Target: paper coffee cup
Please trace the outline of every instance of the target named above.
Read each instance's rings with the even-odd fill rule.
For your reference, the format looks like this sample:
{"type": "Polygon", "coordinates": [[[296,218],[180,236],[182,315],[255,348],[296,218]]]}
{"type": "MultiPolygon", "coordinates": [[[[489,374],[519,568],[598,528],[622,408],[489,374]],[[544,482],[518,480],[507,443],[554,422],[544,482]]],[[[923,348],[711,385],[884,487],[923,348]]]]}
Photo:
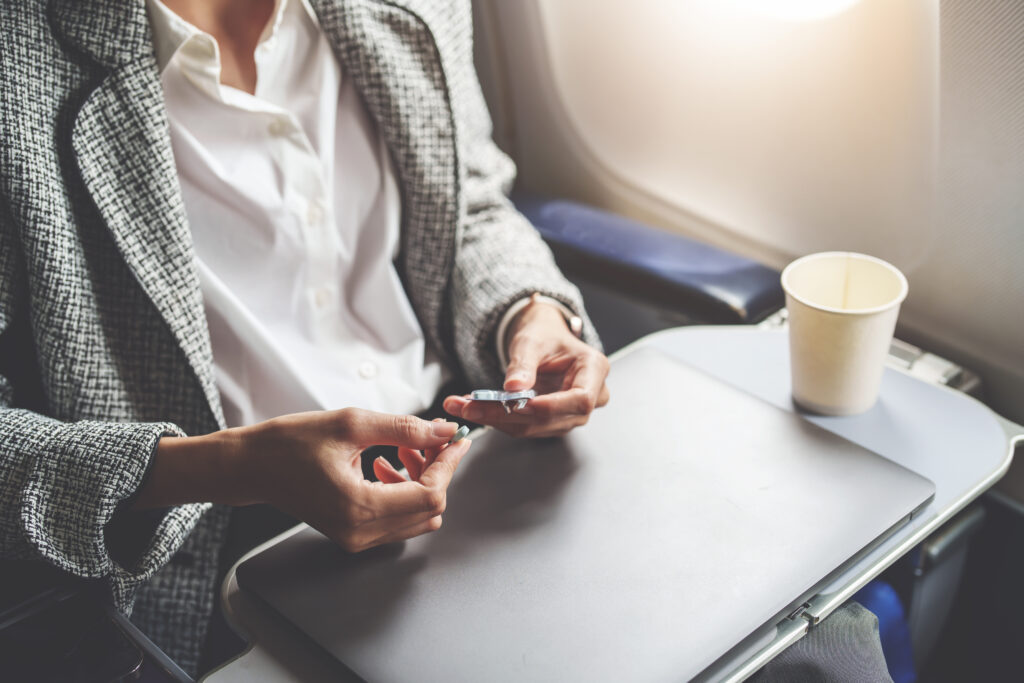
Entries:
{"type": "Polygon", "coordinates": [[[877,258],[851,252],[828,252],[808,255],[788,264],[781,277],[788,310],[793,400],[799,405],[813,412],[830,415],[850,415],[868,410],[876,402],[886,359],[893,335],[900,305],[908,293],[907,280],[897,268],[877,258]]]}

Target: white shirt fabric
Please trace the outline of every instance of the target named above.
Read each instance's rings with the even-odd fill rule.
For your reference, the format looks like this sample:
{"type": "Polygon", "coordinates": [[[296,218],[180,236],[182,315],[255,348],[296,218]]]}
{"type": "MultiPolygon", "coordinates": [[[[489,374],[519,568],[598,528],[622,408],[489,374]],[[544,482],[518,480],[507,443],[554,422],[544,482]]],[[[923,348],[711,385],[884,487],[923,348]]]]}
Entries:
{"type": "Polygon", "coordinates": [[[158,0],[147,0],[167,109],[173,150],[196,252],[218,386],[228,426],[246,425],[289,412],[357,406],[392,413],[415,413],[430,405],[446,376],[428,346],[393,264],[399,244],[400,196],[388,153],[353,85],[341,69],[306,0],[279,0],[255,52],[257,75],[255,96],[220,84],[220,57],[215,39],[178,17],[158,0]]]}

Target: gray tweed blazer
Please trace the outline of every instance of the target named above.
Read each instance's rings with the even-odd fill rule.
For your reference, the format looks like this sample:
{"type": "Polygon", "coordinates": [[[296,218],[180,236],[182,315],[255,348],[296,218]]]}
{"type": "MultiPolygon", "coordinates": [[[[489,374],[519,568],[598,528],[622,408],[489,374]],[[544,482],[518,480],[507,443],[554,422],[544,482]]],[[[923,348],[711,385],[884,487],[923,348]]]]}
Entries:
{"type": "MultiPolygon", "coordinates": [[[[203,434],[223,426],[191,240],[178,184],[148,20],[142,0],[6,0],[0,7],[0,558],[42,560],[74,574],[105,580],[117,605],[127,611],[170,654],[193,671],[213,604],[218,553],[228,514],[220,506],[184,505],[147,517],[123,506],[141,484],[157,440],[164,435],[203,434]]],[[[539,290],[582,313],[578,292],[561,277],[539,236],[505,199],[515,168],[490,140],[490,121],[473,69],[469,0],[312,0],[320,21],[344,69],[354,79],[394,158],[403,197],[403,228],[398,268],[425,334],[449,364],[474,384],[491,385],[501,378],[493,350],[495,325],[512,301],[539,290]]]]}

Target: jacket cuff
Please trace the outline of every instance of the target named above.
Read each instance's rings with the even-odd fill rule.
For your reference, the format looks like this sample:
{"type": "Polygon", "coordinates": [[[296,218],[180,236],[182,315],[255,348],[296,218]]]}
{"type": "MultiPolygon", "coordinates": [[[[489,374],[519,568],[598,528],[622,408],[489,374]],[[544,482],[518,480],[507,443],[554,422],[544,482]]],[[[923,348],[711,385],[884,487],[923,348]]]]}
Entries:
{"type": "Polygon", "coordinates": [[[120,607],[129,600],[135,585],[146,579],[165,563],[187,536],[204,508],[200,505],[185,505],[161,511],[158,518],[151,520],[152,536],[134,544],[142,550],[137,557],[115,560],[108,544],[107,527],[120,505],[133,496],[142,483],[159,439],[164,436],[185,436],[182,431],[170,423],[127,423],[83,422],[59,424],[38,443],[31,472],[24,488],[21,520],[27,541],[44,558],[64,570],[87,578],[110,577],[123,594],[114,596],[120,607]]]}

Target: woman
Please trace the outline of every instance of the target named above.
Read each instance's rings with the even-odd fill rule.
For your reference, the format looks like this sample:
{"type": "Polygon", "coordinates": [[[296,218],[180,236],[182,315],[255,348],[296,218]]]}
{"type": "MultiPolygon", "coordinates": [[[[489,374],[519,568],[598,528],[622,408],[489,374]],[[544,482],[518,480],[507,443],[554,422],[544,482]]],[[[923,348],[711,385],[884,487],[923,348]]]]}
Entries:
{"type": "Polygon", "coordinates": [[[541,240],[504,197],[515,170],[490,140],[490,122],[473,72],[469,3],[270,0],[57,0],[3,5],[0,79],[0,198],[0,465],[3,475],[0,545],[4,558],[46,561],[78,576],[102,578],[115,601],[168,653],[194,674],[214,606],[218,566],[231,514],[229,507],[264,501],[311,524],[352,551],[437,529],[448,483],[469,442],[445,446],[457,425],[415,419],[450,376],[481,386],[547,390],[520,413],[484,410],[455,394],[443,400],[449,414],[530,437],[564,433],[607,400],[606,365],[575,289],[561,277],[541,240]],[[395,444],[413,479],[408,482],[384,461],[374,462],[378,483],[362,478],[358,453],[371,444],[395,444]]]}

